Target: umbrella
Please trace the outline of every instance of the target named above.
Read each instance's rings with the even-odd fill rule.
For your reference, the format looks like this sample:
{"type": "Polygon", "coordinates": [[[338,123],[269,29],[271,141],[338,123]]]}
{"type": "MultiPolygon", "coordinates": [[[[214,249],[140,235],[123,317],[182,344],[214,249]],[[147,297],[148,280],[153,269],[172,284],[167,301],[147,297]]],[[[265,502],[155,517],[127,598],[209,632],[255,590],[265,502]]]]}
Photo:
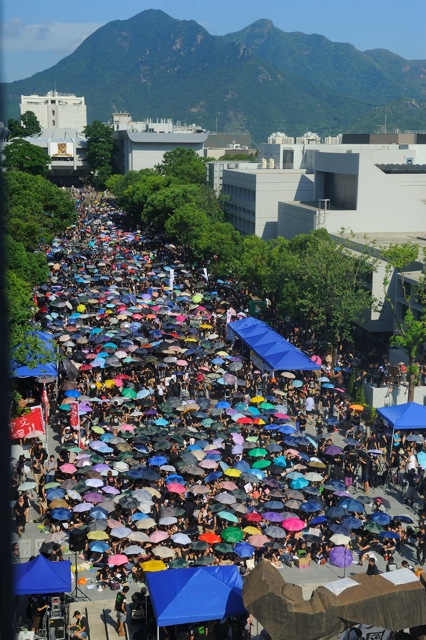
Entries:
{"type": "Polygon", "coordinates": [[[71,519],[72,515],[72,511],[68,509],[64,508],[58,508],[56,509],[52,509],[51,514],[51,518],[60,521],[66,521],[71,519]]]}
{"type": "Polygon", "coordinates": [[[240,543],[236,543],[233,549],[233,552],[241,558],[250,558],[253,556],[254,552],[254,547],[250,544],[246,542],[238,542],[240,543]]]}
{"type": "Polygon", "coordinates": [[[174,560],[169,563],[169,569],[175,569],[186,568],[188,567],[188,563],[182,558],[179,558],[174,560]]]}
{"type": "Polygon", "coordinates": [[[286,530],[291,531],[300,531],[305,528],[306,524],[303,520],[296,518],[287,518],[287,519],[283,521],[282,525],[286,530]]]}
{"type": "Polygon", "coordinates": [[[337,533],[336,533],[330,537],[330,541],[334,543],[332,544],[339,545],[345,545],[349,544],[351,537],[343,534],[337,533]]]}
{"type": "Polygon", "coordinates": [[[127,564],[128,560],[127,556],[123,554],[117,554],[110,556],[108,559],[108,565],[111,566],[120,566],[126,564],[127,564]]]}
{"type": "Polygon", "coordinates": [[[140,564],[141,567],[143,571],[147,573],[150,572],[156,572],[161,571],[167,569],[167,567],[165,563],[161,560],[149,560],[140,564]]]}
{"type": "Polygon", "coordinates": [[[227,542],[238,542],[244,538],[244,534],[242,530],[236,527],[227,527],[229,528],[223,530],[221,535],[222,539],[226,541],[227,542]]]}
{"type": "Polygon", "coordinates": [[[157,546],[152,549],[153,556],[154,555],[162,559],[170,558],[174,558],[175,554],[175,552],[171,549],[167,547],[157,546]]]}
{"type": "Polygon", "coordinates": [[[264,534],[270,537],[281,539],[279,538],[284,538],[286,535],[285,531],[281,528],[276,526],[269,526],[264,530],[264,534]]]}
{"type": "Polygon", "coordinates": [[[364,505],[360,502],[351,498],[343,498],[337,503],[337,507],[343,509],[348,512],[357,512],[359,513],[365,511],[364,505]]]}
{"type": "Polygon", "coordinates": [[[333,565],[344,569],[344,576],[346,568],[352,564],[353,559],[352,552],[348,549],[342,546],[337,546],[331,550],[329,554],[329,562],[333,565]]]}

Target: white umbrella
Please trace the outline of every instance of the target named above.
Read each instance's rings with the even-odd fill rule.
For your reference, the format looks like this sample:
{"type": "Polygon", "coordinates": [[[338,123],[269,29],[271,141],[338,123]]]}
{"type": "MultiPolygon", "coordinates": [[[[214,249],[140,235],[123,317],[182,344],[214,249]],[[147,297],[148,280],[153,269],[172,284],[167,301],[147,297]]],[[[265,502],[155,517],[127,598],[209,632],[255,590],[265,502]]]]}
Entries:
{"type": "Polygon", "coordinates": [[[338,546],[343,545],[343,546],[349,544],[350,540],[350,537],[343,534],[334,534],[334,535],[330,537],[330,541],[334,543],[334,544],[338,546]]]}

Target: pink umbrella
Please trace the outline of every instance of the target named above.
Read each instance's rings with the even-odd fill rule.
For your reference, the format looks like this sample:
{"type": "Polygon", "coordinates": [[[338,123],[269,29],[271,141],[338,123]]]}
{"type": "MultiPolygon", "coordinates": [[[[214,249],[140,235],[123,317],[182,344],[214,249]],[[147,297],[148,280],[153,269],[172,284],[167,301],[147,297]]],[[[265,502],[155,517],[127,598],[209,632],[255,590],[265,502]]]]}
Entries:
{"type": "Polygon", "coordinates": [[[281,419],[289,419],[289,416],[286,414],[279,412],[278,412],[274,414],[274,417],[281,419]]]}
{"type": "Polygon", "coordinates": [[[285,519],[282,523],[283,528],[284,528],[289,531],[299,531],[305,528],[306,524],[305,522],[300,519],[296,518],[287,518],[289,519],[285,519]]]}
{"type": "Polygon", "coordinates": [[[108,558],[108,565],[111,566],[118,566],[122,565],[127,564],[128,560],[127,556],[123,554],[116,554],[108,558]]]}
{"type": "Polygon", "coordinates": [[[77,472],[77,468],[72,464],[68,463],[65,463],[58,468],[64,473],[68,474],[72,474],[77,472]]]}
{"type": "Polygon", "coordinates": [[[111,529],[119,527],[122,527],[123,525],[121,522],[115,519],[111,518],[110,517],[107,521],[108,527],[112,528],[111,529]]]}
{"type": "Polygon", "coordinates": [[[297,450],[293,449],[287,449],[285,453],[292,455],[299,456],[300,458],[300,454],[297,450]]]}
{"type": "Polygon", "coordinates": [[[182,485],[178,483],[171,483],[167,485],[167,487],[168,491],[173,493],[182,494],[186,493],[187,489],[182,485]]]}
{"type": "Polygon", "coordinates": [[[119,429],[125,431],[133,431],[135,430],[135,426],[128,424],[121,424],[120,426],[119,424],[119,429]]]}
{"type": "Polygon", "coordinates": [[[168,538],[169,538],[169,534],[164,531],[158,530],[150,534],[149,538],[150,542],[157,543],[161,542],[168,538]]]}
{"type": "Polygon", "coordinates": [[[249,536],[248,541],[252,546],[260,548],[270,541],[270,540],[266,535],[258,534],[254,534],[256,535],[249,536]]]}
{"type": "Polygon", "coordinates": [[[178,322],[182,322],[186,320],[186,316],[181,314],[176,316],[176,321],[178,322]]]}
{"type": "Polygon", "coordinates": [[[182,366],[187,366],[188,364],[189,363],[185,360],[177,360],[176,363],[177,365],[182,366]]]}
{"type": "Polygon", "coordinates": [[[117,387],[121,387],[123,386],[123,382],[122,380],[118,378],[114,378],[115,383],[117,387]]]}
{"type": "Polygon", "coordinates": [[[221,483],[221,487],[226,490],[230,491],[237,490],[238,488],[238,487],[234,482],[230,481],[224,481],[221,483]]]}
{"type": "Polygon", "coordinates": [[[212,460],[204,460],[200,462],[199,465],[201,468],[210,469],[216,469],[218,465],[218,463],[212,460]]]}
{"type": "Polygon", "coordinates": [[[317,355],[313,355],[311,358],[312,361],[317,364],[321,366],[322,364],[322,359],[317,355]]]}

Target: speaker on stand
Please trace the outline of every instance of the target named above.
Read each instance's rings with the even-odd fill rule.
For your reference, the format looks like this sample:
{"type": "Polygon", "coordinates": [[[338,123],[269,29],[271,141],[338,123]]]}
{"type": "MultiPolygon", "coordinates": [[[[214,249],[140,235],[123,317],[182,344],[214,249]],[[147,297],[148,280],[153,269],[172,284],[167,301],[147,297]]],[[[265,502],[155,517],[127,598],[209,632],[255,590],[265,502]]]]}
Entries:
{"type": "Polygon", "coordinates": [[[69,533],[69,549],[74,552],[74,565],[75,587],[70,596],[73,601],[84,600],[92,600],[78,587],[78,571],[77,554],[84,550],[86,542],[86,530],[76,529],[72,529],[69,533]]]}

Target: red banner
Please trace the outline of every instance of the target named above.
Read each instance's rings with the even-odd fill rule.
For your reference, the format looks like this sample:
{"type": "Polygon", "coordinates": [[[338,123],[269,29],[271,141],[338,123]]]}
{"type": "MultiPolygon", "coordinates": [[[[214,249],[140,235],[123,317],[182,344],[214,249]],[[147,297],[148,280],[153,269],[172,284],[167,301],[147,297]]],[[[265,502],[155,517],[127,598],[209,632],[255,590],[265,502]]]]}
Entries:
{"type": "Polygon", "coordinates": [[[75,429],[78,429],[80,424],[79,420],[78,403],[74,402],[70,404],[70,426],[75,429]]]}
{"type": "Polygon", "coordinates": [[[11,439],[16,439],[25,438],[30,433],[36,431],[44,434],[43,418],[42,415],[41,407],[37,407],[28,414],[26,415],[11,421],[10,426],[10,435],[11,439]]]}

